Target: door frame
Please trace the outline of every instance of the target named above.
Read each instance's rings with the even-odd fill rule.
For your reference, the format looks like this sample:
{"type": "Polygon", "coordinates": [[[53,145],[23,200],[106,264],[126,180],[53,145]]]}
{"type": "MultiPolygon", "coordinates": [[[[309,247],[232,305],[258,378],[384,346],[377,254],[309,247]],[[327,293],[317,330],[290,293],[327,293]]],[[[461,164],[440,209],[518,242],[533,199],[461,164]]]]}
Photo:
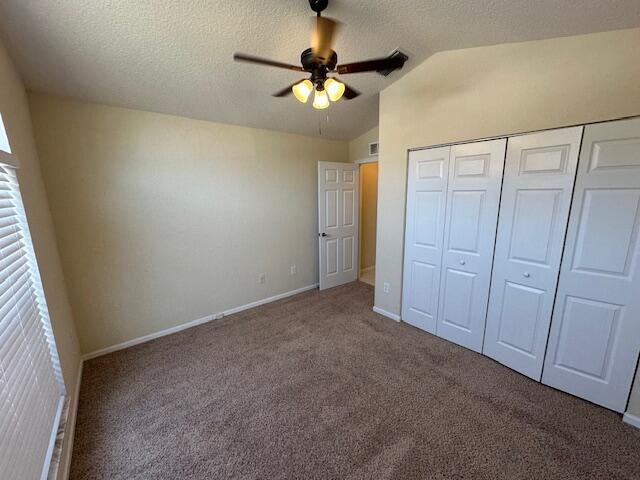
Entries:
{"type": "Polygon", "coordinates": [[[360,160],[355,160],[353,163],[358,165],[370,163],[378,163],[378,156],[376,155],[368,158],[358,159],[360,160]]]}
{"type": "MultiPolygon", "coordinates": [[[[362,272],[361,263],[362,247],[361,249],[362,235],[362,208],[363,204],[362,199],[363,192],[362,183],[362,175],[361,166],[365,164],[379,163],[377,155],[357,160],[352,163],[358,165],[359,179],[359,219],[358,232],[359,236],[358,255],[358,280],[359,280],[362,272]]],[[[377,228],[378,221],[377,209],[376,211],[376,237],[377,235],[377,228]]],[[[378,185],[378,178],[376,182],[376,188],[378,185]]],[[[375,269],[375,262],[373,267],[375,269]]]]}

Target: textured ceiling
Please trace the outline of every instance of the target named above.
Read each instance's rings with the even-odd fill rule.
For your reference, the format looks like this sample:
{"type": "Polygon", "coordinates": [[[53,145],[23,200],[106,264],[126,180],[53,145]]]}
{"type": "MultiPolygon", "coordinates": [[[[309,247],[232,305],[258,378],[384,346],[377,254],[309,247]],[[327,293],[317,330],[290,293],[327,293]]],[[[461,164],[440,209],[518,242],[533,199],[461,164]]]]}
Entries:
{"type": "Polygon", "coordinates": [[[374,73],[354,74],[342,78],[364,94],[351,102],[342,101],[321,113],[291,98],[275,99],[270,94],[301,77],[299,73],[232,62],[235,50],[297,64],[300,52],[308,46],[312,14],[305,0],[1,0],[0,5],[0,34],[29,89],[96,102],[215,121],[314,135],[318,135],[320,122],[324,137],[351,139],[377,124],[379,91],[436,51],[554,37],[640,26],[640,0],[332,0],[325,14],[343,22],[335,48],[342,63],[386,55],[395,48],[400,48],[412,57],[403,70],[385,78],[374,73]]]}

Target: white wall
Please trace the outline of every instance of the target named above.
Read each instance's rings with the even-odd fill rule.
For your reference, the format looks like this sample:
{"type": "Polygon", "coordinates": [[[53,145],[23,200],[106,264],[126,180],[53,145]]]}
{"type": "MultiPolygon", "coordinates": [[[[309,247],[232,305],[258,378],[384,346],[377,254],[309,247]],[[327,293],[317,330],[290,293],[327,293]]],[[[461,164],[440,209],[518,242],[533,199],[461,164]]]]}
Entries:
{"type": "MultiPolygon", "coordinates": [[[[80,357],[79,346],[62,271],[48,205],[34,141],[26,94],[23,85],[2,44],[0,44],[0,109],[13,153],[18,157],[21,166],[18,172],[20,186],[50,315],[54,335],[58,349],[66,389],[73,405],[78,398],[76,388],[80,365],[80,357]]],[[[62,479],[70,457],[70,436],[66,435],[58,477],[62,479]]]]}
{"type": "Polygon", "coordinates": [[[444,52],[434,55],[381,93],[380,117],[379,194],[375,305],[394,314],[400,313],[404,216],[408,149],[417,147],[590,122],[640,114],[640,28],[596,34],[444,52]],[[383,292],[383,282],[389,282],[391,287],[388,295],[383,292]]]}
{"type": "Polygon", "coordinates": [[[179,117],[77,102],[33,93],[30,102],[36,137],[64,269],[83,353],[91,352],[194,320],[218,312],[318,282],[317,223],[317,161],[348,161],[348,143],[187,119],[179,117]],[[266,272],[266,284],[258,284],[258,274],[266,272]],[[297,265],[297,275],[290,276],[290,265],[297,265]]]}

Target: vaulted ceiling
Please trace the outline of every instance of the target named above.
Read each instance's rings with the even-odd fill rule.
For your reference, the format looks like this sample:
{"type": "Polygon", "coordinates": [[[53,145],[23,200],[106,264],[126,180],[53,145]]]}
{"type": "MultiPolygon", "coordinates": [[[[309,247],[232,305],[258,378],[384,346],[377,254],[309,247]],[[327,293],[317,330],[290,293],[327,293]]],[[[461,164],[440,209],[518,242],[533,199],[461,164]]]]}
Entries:
{"type": "Polygon", "coordinates": [[[320,112],[291,98],[274,98],[269,95],[301,77],[299,73],[232,62],[232,54],[238,51],[298,64],[301,51],[308,47],[312,13],[306,0],[1,0],[0,5],[0,34],[29,89],[94,102],[185,116],[193,118],[312,135],[321,134],[329,138],[351,139],[377,124],[378,92],[435,52],[452,49],[563,36],[640,26],[640,2],[636,0],[377,0],[331,0],[325,15],[338,19],[343,25],[334,47],[342,63],[386,55],[397,47],[412,57],[403,70],[385,78],[373,73],[355,74],[342,78],[363,94],[355,100],[339,102],[320,112]]]}

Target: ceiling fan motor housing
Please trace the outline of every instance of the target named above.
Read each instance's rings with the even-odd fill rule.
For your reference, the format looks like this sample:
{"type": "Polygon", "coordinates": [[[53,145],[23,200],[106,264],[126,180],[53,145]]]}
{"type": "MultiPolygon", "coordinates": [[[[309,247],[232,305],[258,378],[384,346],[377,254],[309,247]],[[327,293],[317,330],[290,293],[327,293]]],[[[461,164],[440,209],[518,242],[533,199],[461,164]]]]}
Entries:
{"type": "Polygon", "coordinates": [[[328,0],[309,0],[309,3],[312,10],[318,14],[327,8],[328,4],[328,0]]]}
{"type": "Polygon", "coordinates": [[[334,70],[337,64],[337,56],[336,52],[332,50],[331,58],[325,63],[321,63],[318,58],[314,56],[311,47],[302,52],[301,57],[301,62],[304,70],[313,74],[311,79],[314,83],[317,81],[326,79],[327,73],[334,70]]]}

